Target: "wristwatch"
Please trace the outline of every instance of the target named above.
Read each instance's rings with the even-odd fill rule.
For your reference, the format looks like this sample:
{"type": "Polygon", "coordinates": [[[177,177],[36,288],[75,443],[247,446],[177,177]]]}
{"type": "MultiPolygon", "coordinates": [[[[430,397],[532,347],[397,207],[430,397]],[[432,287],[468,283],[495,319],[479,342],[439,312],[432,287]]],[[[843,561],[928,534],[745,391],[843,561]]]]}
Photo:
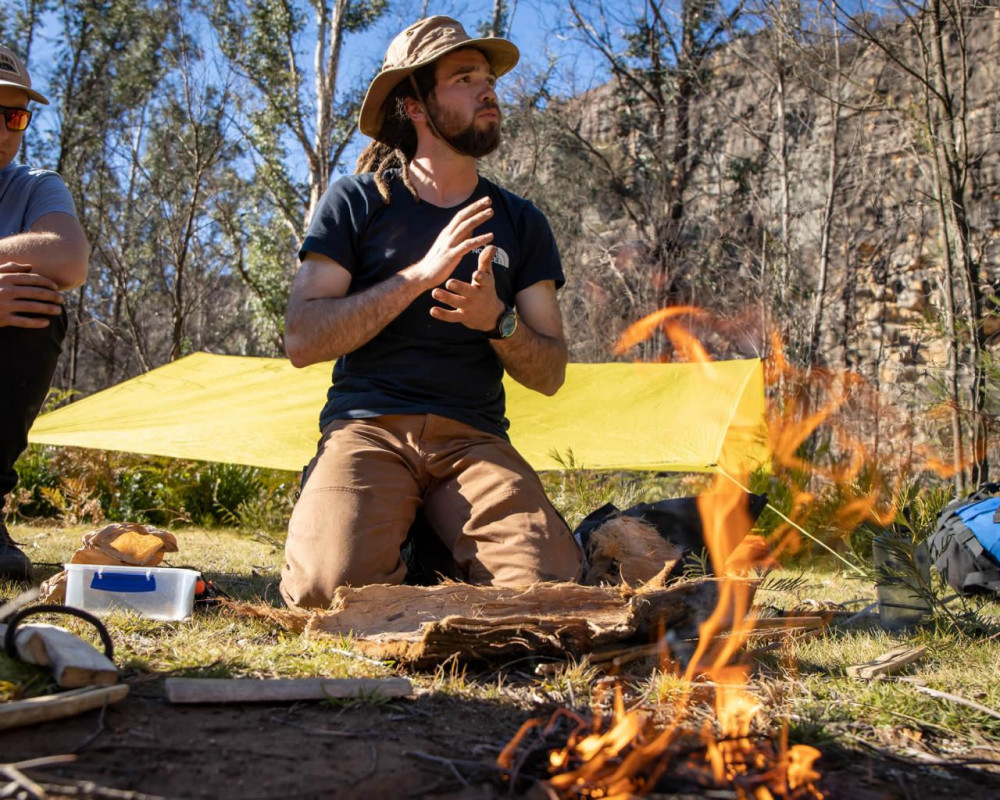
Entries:
{"type": "Polygon", "coordinates": [[[505,304],[505,308],[498,318],[497,323],[494,329],[487,333],[488,338],[493,339],[506,339],[512,337],[517,328],[517,317],[516,310],[509,305],[505,304]]]}

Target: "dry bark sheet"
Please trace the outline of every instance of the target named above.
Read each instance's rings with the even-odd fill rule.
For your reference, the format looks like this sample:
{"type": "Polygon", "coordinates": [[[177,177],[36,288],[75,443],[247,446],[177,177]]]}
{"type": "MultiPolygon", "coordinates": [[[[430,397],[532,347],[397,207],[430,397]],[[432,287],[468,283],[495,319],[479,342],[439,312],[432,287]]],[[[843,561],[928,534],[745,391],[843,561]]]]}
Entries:
{"type": "Polygon", "coordinates": [[[462,660],[492,660],[526,655],[579,656],[600,647],[654,632],[680,628],[690,635],[713,610],[718,596],[716,580],[679,581],[667,588],[635,592],[619,587],[584,586],[574,583],[551,583],[522,588],[490,587],[451,583],[428,587],[378,585],[338,589],[330,610],[313,613],[305,627],[306,635],[352,636],[354,648],[372,658],[392,660],[415,666],[430,666],[456,655],[462,660]]]}

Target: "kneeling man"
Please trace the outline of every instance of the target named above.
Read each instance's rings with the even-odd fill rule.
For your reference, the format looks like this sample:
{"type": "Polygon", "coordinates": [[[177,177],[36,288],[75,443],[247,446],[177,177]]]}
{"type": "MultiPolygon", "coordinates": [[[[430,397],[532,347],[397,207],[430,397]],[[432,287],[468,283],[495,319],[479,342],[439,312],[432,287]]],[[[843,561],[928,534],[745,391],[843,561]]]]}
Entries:
{"type": "Polygon", "coordinates": [[[509,443],[502,378],[505,370],[521,384],[551,396],[564,381],[567,352],[555,290],[565,282],[559,255],[547,221],[535,206],[478,175],[477,160],[498,147],[501,118],[494,83],[518,61],[517,47],[502,38],[470,38],[458,22],[441,16],[420,20],[395,38],[361,108],[359,129],[373,139],[359,159],[358,173],[331,184],[314,215],[300,253],[302,263],[293,286],[286,322],[286,350],[296,367],[334,359],[333,384],[321,416],[322,437],[291,519],[280,591],[291,606],[327,607],[338,586],[404,582],[407,568],[400,552],[418,509],[453,556],[458,576],[472,583],[511,586],[578,578],[582,557],[567,525],[546,497],[536,473],[509,443]]]}

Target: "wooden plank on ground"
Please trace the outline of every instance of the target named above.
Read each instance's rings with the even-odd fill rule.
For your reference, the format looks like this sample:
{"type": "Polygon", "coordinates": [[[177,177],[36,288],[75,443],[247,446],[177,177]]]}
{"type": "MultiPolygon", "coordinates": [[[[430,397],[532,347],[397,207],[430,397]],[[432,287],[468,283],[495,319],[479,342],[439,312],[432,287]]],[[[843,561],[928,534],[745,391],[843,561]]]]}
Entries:
{"type": "MultiPolygon", "coordinates": [[[[112,685],[118,681],[118,669],[103,653],[88,643],[61,627],[42,623],[32,623],[17,627],[15,644],[19,657],[27,663],[49,667],[58,685],[64,688],[112,685]]],[[[0,623],[0,639],[6,634],[6,626],[0,623]]]]}
{"type": "Polygon", "coordinates": [[[292,701],[351,698],[369,696],[388,698],[406,697],[412,694],[412,684],[407,678],[391,678],[357,679],[302,678],[296,679],[221,679],[169,678],[164,682],[168,701],[174,703],[286,702],[292,701]]]}
{"type": "Polygon", "coordinates": [[[129,688],[125,683],[109,687],[83,688],[61,693],[0,704],[0,730],[40,723],[73,716],[120,701],[128,694],[129,688]]]}
{"type": "Polygon", "coordinates": [[[907,666],[919,660],[923,655],[927,648],[923,646],[915,647],[901,646],[885,653],[864,664],[847,667],[847,674],[851,677],[863,679],[872,679],[899,672],[907,666]]]}

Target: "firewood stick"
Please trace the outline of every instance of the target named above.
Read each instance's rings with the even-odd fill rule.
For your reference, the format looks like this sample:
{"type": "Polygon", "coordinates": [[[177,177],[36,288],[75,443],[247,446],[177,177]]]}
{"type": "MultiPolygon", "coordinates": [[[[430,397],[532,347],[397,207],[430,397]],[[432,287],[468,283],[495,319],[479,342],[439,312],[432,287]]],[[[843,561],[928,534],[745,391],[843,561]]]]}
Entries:
{"type": "Polygon", "coordinates": [[[889,651],[864,664],[849,666],[846,671],[848,676],[868,680],[893,674],[918,661],[928,649],[924,646],[914,647],[902,646],[889,651]]]}
{"type": "Polygon", "coordinates": [[[997,719],[1000,719],[1000,712],[975,702],[956,695],[922,686],[914,685],[913,688],[917,691],[935,698],[945,700],[965,706],[997,719]]]}
{"type": "Polygon", "coordinates": [[[84,688],[57,694],[0,704],[0,730],[49,721],[77,715],[121,700],[128,694],[129,688],[125,683],[109,687],[84,688]]]}
{"type": "MultiPolygon", "coordinates": [[[[19,657],[27,663],[49,667],[58,685],[64,688],[76,688],[88,686],[102,686],[114,684],[118,679],[118,669],[104,654],[85,641],[61,627],[42,623],[33,623],[17,627],[15,645],[19,657]]],[[[0,624],[0,638],[4,637],[7,626],[0,624]]]]}
{"type": "Polygon", "coordinates": [[[165,682],[167,698],[170,703],[285,702],[291,701],[362,697],[368,695],[391,698],[404,697],[412,694],[411,682],[404,678],[349,679],[315,678],[283,679],[220,679],[168,678],[165,682]]]}
{"type": "Polygon", "coordinates": [[[764,617],[747,619],[748,632],[753,633],[765,631],[792,629],[808,629],[824,627],[829,621],[823,617],[819,616],[790,616],[786,617],[764,617]]]}

